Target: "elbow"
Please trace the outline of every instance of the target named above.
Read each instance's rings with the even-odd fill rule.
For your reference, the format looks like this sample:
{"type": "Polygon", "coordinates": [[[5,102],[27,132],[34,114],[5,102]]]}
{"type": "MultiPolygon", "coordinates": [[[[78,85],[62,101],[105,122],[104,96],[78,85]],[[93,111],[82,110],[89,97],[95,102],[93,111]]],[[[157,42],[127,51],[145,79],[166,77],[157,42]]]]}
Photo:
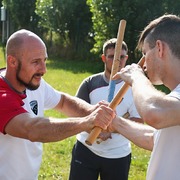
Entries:
{"type": "Polygon", "coordinates": [[[140,146],[142,145],[137,146],[139,147],[146,150],[151,151],[153,150],[153,147],[154,146],[150,145],[145,146],[147,145],[140,146]]]}
{"type": "Polygon", "coordinates": [[[146,124],[149,124],[147,125],[151,126],[156,129],[161,129],[161,122],[160,117],[158,112],[154,111],[147,111],[143,116],[142,118],[146,124]]]}
{"type": "Polygon", "coordinates": [[[154,130],[151,131],[153,132],[146,132],[144,135],[145,138],[144,139],[143,143],[141,143],[139,147],[149,151],[152,151],[154,146],[153,134],[154,130]]]}
{"type": "Polygon", "coordinates": [[[28,140],[32,142],[43,142],[41,141],[40,140],[37,135],[34,134],[36,133],[30,132],[28,134],[28,140]]]}
{"type": "Polygon", "coordinates": [[[45,142],[45,137],[46,137],[44,133],[42,133],[42,123],[41,123],[37,120],[36,120],[32,121],[33,122],[27,124],[26,129],[27,139],[32,142],[43,142],[41,143],[45,142]]]}
{"type": "Polygon", "coordinates": [[[43,142],[40,138],[38,134],[34,129],[35,128],[30,128],[27,133],[27,139],[32,142],[43,142]]]}

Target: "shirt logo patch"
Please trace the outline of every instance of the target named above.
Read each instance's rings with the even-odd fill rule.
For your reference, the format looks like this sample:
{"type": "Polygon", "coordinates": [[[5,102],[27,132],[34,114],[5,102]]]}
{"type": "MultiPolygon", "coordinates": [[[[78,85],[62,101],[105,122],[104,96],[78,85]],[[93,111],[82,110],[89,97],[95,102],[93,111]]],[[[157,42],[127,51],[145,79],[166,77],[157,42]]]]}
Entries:
{"type": "Polygon", "coordinates": [[[37,100],[34,100],[30,102],[30,105],[31,109],[34,113],[35,114],[37,115],[38,113],[38,105],[37,100]]]}

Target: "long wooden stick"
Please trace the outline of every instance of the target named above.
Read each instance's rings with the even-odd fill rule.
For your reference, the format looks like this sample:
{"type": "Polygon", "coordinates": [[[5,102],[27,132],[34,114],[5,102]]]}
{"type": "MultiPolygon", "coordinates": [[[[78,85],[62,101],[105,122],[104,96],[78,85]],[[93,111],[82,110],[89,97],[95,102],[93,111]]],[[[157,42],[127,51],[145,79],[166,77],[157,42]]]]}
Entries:
{"type": "Polygon", "coordinates": [[[124,38],[124,34],[126,25],[126,21],[124,20],[120,20],[119,27],[117,35],[117,39],[115,48],[115,52],[112,66],[111,71],[110,79],[109,84],[108,103],[109,102],[111,102],[114,96],[115,86],[115,80],[112,80],[112,77],[118,72],[119,68],[120,60],[120,56],[122,48],[122,43],[124,38]]]}
{"type": "MultiPolygon", "coordinates": [[[[123,84],[123,85],[116,95],[111,102],[109,106],[111,108],[112,108],[114,111],[116,107],[121,101],[127,91],[129,87],[130,86],[126,83],[123,84]]],[[[92,145],[93,143],[99,135],[100,134],[102,129],[99,127],[95,127],[91,132],[85,142],[87,143],[85,144],[92,145]]],[[[143,56],[138,63],[138,66],[139,64],[142,68],[145,60],[144,56],[143,56]]]]}
{"type": "Polygon", "coordinates": [[[110,80],[112,80],[112,77],[117,73],[119,68],[120,56],[122,48],[122,43],[124,38],[124,34],[126,25],[126,20],[120,20],[118,32],[117,36],[117,40],[115,48],[115,52],[113,62],[111,73],[110,80]]]}

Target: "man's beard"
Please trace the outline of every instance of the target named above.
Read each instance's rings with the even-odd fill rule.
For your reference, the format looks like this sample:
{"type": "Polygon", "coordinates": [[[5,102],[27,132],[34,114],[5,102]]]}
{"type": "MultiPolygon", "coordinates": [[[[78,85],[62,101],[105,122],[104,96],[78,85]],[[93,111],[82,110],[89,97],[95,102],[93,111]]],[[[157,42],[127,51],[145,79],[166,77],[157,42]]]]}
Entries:
{"type": "Polygon", "coordinates": [[[19,82],[19,83],[24,85],[27,89],[31,90],[35,90],[40,86],[38,85],[34,85],[32,82],[33,77],[37,75],[41,75],[39,74],[34,74],[31,79],[28,83],[24,82],[20,76],[19,76],[21,69],[21,65],[22,67],[20,60],[18,66],[16,73],[16,78],[19,82]]]}
{"type": "Polygon", "coordinates": [[[19,74],[17,74],[16,77],[19,82],[19,83],[23,84],[26,88],[30,90],[34,90],[38,89],[39,85],[36,85],[32,84],[32,81],[33,77],[32,77],[30,82],[29,80],[29,83],[24,82],[19,76],[19,74]]]}

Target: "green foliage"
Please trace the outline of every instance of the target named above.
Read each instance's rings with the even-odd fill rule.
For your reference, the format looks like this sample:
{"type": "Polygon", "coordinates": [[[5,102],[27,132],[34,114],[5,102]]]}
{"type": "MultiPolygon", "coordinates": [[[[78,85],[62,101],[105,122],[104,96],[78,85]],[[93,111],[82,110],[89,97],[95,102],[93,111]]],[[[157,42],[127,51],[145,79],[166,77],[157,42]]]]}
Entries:
{"type": "Polygon", "coordinates": [[[5,59],[4,48],[2,47],[0,47],[0,68],[6,67],[5,66],[6,64],[5,59]]]}
{"type": "Polygon", "coordinates": [[[141,55],[135,50],[137,43],[139,34],[150,21],[165,13],[170,13],[179,14],[180,3],[176,0],[147,0],[145,1],[137,0],[80,0],[76,1],[70,0],[3,0],[2,4],[6,7],[8,16],[8,21],[10,29],[10,34],[18,29],[23,28],[31,30],[39,35],[47,43],[49,51],[55,55],[68,59],[71,58],[75,59],[92,58],[93,54],[97,59],[102,51],[102,45],[108,38],[117,37],[118,26],[121,19],[125,19],[127,23],[124,40],[127,42],[129,49],[129,56],[128,63],[137,62],[141,55]],[[89,53],[92,48],[91,54],[89,53]]]}
{"type": "Polygon", "coordinates": [[[36,0],[10,0],[3,0],[3,3],[6,8],[8,12],[9,18],[10,23],[11,31],[16,30],[21,28],[25,28],[31,30],[35,32],[38,32],[37,24],[39,19],[38,20],[38,16],[35,13],[35,4],[36,0]]]}
{"type": "Polygon", "coordinates": [[[91,29],[92,25],[91,20],[91,14],[89,10],[89,8],[86,4],[86,0],[77,1],[69,0],[68,1],[64,0],[37,0],[36,5],[36,12],[41,18],[40,22],[39,20],[39,25],[50,30],[54,32],[60,36],[61,44],[60,48],[61,48],[63,43],[64,47],[69,47],[72,49],[68,52],[76,56],[77,53],[82,53],[82,49],[86,52],[88,52],[91,47],[92,49],[91,43],[92,45],[92,39],[89,34],[90,34],[91,29]]]}
{"type": "Polygon", "coordinates": [[[87,2],[93,15],[92,16],[93,27],[95,34],[94,38],[95,42],[93,52],[98,53],[101,51],[103,42],[108,39],[113,37],[117,37],[117,33],[120,20],[124,19],[128,22],[125,31],[125,37],[124,39],[128,45],[130,51],[129,53],[130,59],[138,60],[139,56],[135,51],[138,39],[139,34],[143,29],[149,22],[157,17],[162,15],[166,13],[179,13],[179,8],[180,4],[173,0],[173,2],[169,0],[148,0],[144,1],[138,0],[120,0],[122,1],[116,0],[87,0],[87,2]]]}

